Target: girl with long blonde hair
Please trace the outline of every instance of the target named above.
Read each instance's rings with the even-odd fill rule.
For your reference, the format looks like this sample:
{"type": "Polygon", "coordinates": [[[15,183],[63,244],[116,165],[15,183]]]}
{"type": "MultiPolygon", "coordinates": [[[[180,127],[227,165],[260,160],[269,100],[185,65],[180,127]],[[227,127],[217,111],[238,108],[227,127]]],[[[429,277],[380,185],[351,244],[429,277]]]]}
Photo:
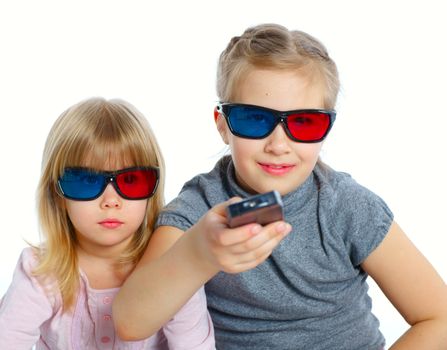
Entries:
{"type": "Polygon", "coordinates": [[[146,249],[157,217],[163,205],[164,161],[155,137],[145,117],[132,105],[122,100],[106,100],[102,98],[90,98],[69,108],[57,119],[49,133],[43,153],[42,171],[37,193],[38,215],[43,241],[39,246],[25,248],[21,255],[11,284],[0,305],[0,342],[2,349],[29,349],[34,345],[39,349],[172,349],[180,346],[184,349],[214,349],[213,328],[207,309],[203,290],[198,292],[159,332],[149,338],[134,342],[124,342],[115,334],[111,309],[113,298],[146,249]]]}

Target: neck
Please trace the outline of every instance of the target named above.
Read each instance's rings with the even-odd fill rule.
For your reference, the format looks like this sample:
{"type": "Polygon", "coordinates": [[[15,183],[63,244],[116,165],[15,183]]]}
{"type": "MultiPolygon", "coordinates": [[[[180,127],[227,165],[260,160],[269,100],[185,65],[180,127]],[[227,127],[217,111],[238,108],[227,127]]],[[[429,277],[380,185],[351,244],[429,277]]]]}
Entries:
{"type": "Polygon", "coordinates": [[[86,275],[90,286],[95,289],[106,289],[120,287],[124,281],[133,269],[134,265],[132,263],[124,264],[119,264],[119,257],[123,250],[109,249],[93,249],[91,247],[79,244],[77,248],[77,251],[79,267],[86,275]]]}

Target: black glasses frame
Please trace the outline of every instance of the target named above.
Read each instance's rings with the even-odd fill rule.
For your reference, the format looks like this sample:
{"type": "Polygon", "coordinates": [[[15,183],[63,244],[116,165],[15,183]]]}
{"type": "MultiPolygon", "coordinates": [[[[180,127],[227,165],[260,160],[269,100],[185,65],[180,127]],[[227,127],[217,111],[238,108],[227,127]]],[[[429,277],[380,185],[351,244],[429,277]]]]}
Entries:
{"type": "Polygon", "coordinates": [[[82,167],[68,167],[63,170],[80,170],[90,172],[96,175],[101,176],[105,179],[104,184],[102,188],[96,196],[87,198],[80,198],[69,196],[65,194],[60,183],[62,175],[59,178],[57,182],[59,191],[62,196],[66,198],[71,200],[82,201],[88,201],[93,200],[98,198],[102,195],[106,188],[110,182],[119,195],[123,198],[129,200],[136,200],[147,199],[153,196],[158,188],[159,182],[160,172],[158,167],[142,166],[136,167],[130,167],[115,171],[99,171],[92,168],[82,167]],[[155,171],[156,182],[153,189],[151,193],[145,196],[139,197],[129,197],[122,193],[118,186],[115,178],[119,175],[128,172],[137,171],[139,170],[151,170],[155,171]]]}
{"type": "Polygon", "coordinates": [[[222,114],[225,118],[228,126],[232,134],[239,137],[249,139],[263,139],[271,134],[279,123],[281,123],[288,137],[295,142],[308,143],[317,143],[323,141],[329,133],[336,119],[336,110],[316,109],[301,109],[286,111],[280,111],[256,105],[235,103],[223,102],[219,102],[216,107],[217,112],[222,114]],[[259,137],[243,135],[235,131],[232,127],[229,116],[232,107],[243,107],[254,108],[269,112],[276,118],[271,131],[264,135],[259,137]],[[311,112],[324,114],[329,116],[329,125],[323,136],[315,140],[302,140],[293,136],[289,129],[286,121],[289,116],[304,113],[313,113],[311,112]]]}

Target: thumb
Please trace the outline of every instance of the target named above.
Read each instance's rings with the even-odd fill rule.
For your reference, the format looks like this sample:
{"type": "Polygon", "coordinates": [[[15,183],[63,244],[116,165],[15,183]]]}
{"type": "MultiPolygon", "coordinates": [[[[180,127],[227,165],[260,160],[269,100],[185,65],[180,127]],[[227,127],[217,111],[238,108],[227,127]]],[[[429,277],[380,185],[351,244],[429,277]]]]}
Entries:
{"type": "Polygon", "coordinates": [[[233,197],[228,200],[224,202],[220,203],[216,205],[212,208],[212,211],[219,215],[224,216],[226,216],[226,209],[228,205],[238,202],[242,200],[242,198],[238,197],[233,197]]]}

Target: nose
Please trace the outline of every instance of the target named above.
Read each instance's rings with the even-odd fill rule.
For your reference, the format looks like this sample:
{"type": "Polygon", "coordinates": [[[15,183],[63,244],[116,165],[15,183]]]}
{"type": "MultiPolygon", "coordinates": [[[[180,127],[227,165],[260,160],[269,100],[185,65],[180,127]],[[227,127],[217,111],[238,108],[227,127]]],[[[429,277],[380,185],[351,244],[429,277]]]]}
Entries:
{"type": "Polygon", "coordinates": [[[120,196],[117,192],[116,190],[110,182],[106,187],[102,195],[101,196],[101,207],[104,208],[120,208],[122,203],[122,200],[120,196]]]}
{"type": "Polygon", "coordinates": [[[265,147],[265,152],[270,153],[277,155],[285,154],[291,152],[290,145],[290,140],[287,135],[281,122],[275,128],[271,134],[267,137],[265,147]]]}

